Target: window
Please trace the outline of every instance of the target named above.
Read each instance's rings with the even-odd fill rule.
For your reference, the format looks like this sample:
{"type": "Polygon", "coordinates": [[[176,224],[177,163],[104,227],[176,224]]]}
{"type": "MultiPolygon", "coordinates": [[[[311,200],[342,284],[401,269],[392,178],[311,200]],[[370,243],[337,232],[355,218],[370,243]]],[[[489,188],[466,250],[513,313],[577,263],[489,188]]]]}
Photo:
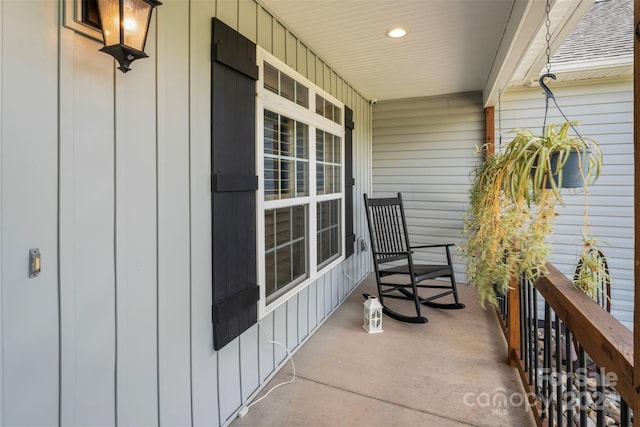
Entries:
{"type": "Polygon", "coordinates": [[[97,5],[97,0],[63,0],[64,10],[64,26],[100,42],[104,42],[102,33],[99,13],[97,5]]]}
{"type": "Polygon", "coordinates": [[[258,48],[258,64],[260,68],[260,79],[258,83],[258,160],[260,180],[258,225],[259,281],[261,287],[260,316],[264,315],[342,259],[344,255],[342,231],[344,226],[344,184],[343,180],[344,148],[343,104],[311,83],[273,56],[258,48]]]}

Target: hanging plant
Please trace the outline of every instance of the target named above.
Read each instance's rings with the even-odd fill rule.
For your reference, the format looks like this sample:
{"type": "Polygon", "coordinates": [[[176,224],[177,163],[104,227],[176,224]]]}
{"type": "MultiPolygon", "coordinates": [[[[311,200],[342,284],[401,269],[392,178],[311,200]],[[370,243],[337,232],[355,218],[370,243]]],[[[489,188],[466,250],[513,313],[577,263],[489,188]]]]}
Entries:
{"type": "Polygon", "coordinates": [[[599,242],[595,237],[588,235],[583,231],[583,248],[579,260],[579,264],[573,279],[573,283],[576,288],[582,291],[603,307],[610,307],[609,292],[609,288],[612,281],[609,271],[606,259],[602,251],[599,247],[599,242]]]}
{"type": "Polygon", "coordinates": [[[470,207],[464,216],[464,229],[467,239],[460,248],[467,258],[467,275],[471,284],[477,288],[481,303],[497,304],[498,295],[507,292],[511,278],[523,276],[533,282],[546,272],[546,263],[550,250],[546,240],[552,231],[558,203],[563,204],[561,189],[565,174],[562,169],[571,153],[576,152],[585,168],[579,173],[586,189],[600,173],[602,162],[602,155],[597,144],[593,141],[567,134],[571,124],[567,122],[561,126],[553,125],[546,127],[543,135],[536,135],[527,129],[519,129],[514,139],[508,143],[502,152],[488,156],[475,172],[470,194],[470,207]]]}

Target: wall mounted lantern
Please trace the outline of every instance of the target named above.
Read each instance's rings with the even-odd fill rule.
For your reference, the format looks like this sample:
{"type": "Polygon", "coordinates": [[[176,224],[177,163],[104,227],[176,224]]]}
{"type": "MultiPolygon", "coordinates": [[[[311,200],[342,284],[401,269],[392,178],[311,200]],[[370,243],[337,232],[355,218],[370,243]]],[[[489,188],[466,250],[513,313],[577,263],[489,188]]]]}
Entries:
{"type": "Polygon", "coordinates": [[[102,30],[105,46],[99,50],[111,55],[121,64],[118,68],[124,73],[131,69],[130,64],[136,59],[148,57],[145,53],[144,49],[152,13],[154,7],[162,4],[156,0],[98,0],[98,6],[102,26],[102,30]]]}

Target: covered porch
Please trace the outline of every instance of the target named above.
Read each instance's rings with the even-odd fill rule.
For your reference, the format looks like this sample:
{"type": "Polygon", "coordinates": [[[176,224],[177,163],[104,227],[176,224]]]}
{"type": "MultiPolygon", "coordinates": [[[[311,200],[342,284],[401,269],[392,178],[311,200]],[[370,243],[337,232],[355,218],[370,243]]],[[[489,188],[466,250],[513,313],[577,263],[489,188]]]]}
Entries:
{"type": "MultiPolygon", "coordinates": [[[[328,318],[292,357],[295,367],[296,377],[293,382],[274,389],[267,397],[250,407],[247,415],[232,422],[231,426],[281,426],[308,425],[321,426],[362,425],[515,426],[533,426],[535,421],[516,368],[510,366],[507,360],[507,346],[494,310],[490,308],[484,309],[479,305],[474,288],[462,284],[458,289],[466,309],[453,311],[425,309],[429,324],[407,324],[383,316],[383,333],[369,335],[362,329],[363,301],[362,293],[376,294],[375,276],[369,275],[345,300],[333,315],[328,318]]],[[[292,365],[288,360],[281,370],[248,404],[255,402],[276,385],[291,379],[292,365]]]]}

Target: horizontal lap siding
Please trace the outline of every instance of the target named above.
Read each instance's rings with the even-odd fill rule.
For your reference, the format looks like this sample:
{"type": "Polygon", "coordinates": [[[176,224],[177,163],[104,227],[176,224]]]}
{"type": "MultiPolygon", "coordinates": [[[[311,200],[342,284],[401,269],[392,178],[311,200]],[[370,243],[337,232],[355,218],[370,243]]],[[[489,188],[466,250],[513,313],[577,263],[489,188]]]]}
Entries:
{"type": "MultiPolygon", "coordinates": [[[[602,249],[607,257],[612,278],[612,314],[626,326],[632,329],[633,317],[633,261],[634,239],[633,204],[633,94],[632,77],[620,79],[568,84],[553,84],[552,89],[558,104],[569,119],[579,121],[578,131],[585,137],[592,139],[599,144],[604,156],[602,175],[589,191],[589,216],[594,235],[604,242],[602,249]]],[[[584,192],[564,190],[565,207],[561,207],[553,236],[549,239],[552,246],[551,262],[571,279],[582,247],[580,235],[584,222],[584,192]]],[[[544,114],[544,96],[539,88],[507,90],[503,96],[501,113],[496,107],[496,141],[501,133],[505,143],[514,137],[508,130],[528,127],[535,132],[541,132],[544,114]]],[[[552,106],[546,123],[561,123],[563,119],[557,108],[552,106]]]]}
{"type": "MultiPolygon", "coordinates": [[[[480,159],[476,154],[476,146],[482,145],[484,138],[484,115],[481,93],[463,93],[444,96],[378,102],[373,110],[373,197],[383,197],[402,192],[411,242],[414,246],[423,243],[459,243],[463,241],[463,212],[467,209],[471,172],[480,159]]],[[[465,283],[464,260],[456,255],[454,261],[457,280],[465,283]]],[[[426,261],[443,261],[435,251],[417,255],[419,259],[426,261]]]]}

